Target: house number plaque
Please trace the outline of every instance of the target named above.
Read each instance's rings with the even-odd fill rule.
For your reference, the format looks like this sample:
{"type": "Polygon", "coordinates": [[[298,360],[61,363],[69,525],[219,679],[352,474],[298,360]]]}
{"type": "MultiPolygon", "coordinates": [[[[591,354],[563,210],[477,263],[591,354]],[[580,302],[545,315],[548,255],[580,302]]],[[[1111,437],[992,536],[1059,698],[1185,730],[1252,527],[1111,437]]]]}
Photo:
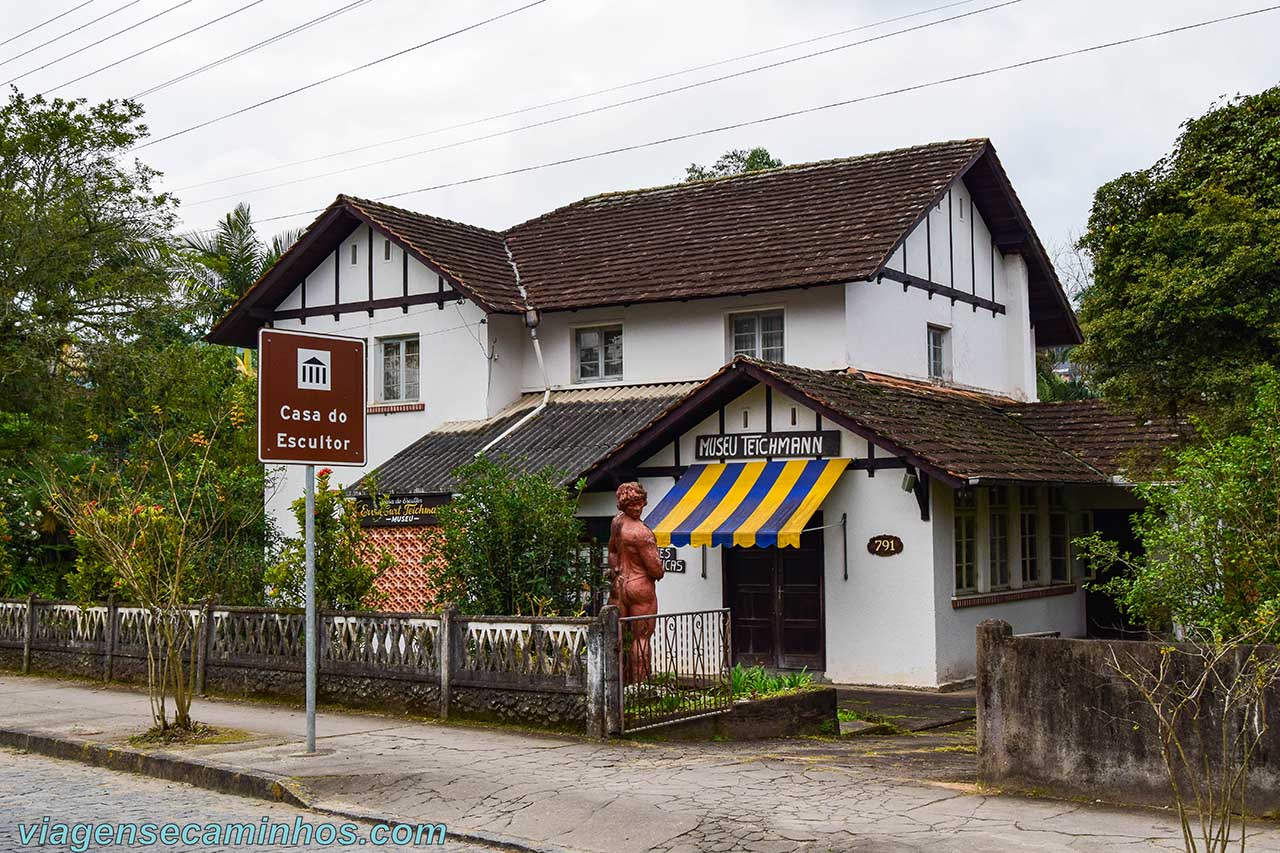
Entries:
{"type": "Polygon", "coordinates": [[[893,556],[902,553],[904,545],[901,539],[894,535],[883,534],[871,537],[867,544],[867,549],[870,554],[884,557],[893,556]]]}

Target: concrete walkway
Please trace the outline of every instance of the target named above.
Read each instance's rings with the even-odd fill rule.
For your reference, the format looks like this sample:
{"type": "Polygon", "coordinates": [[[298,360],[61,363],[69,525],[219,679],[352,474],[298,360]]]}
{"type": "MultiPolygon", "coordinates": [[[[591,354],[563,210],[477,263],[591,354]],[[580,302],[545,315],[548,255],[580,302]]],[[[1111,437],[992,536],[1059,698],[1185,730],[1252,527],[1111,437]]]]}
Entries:
{"type": "MultiPolygon", "coordinates": [[[[625,851],[960,850],[1182,850],[1175,821],[1169,813],[1105,808],[1066,802],[980,795],[967,785],[920,782],[876,754],[875,741],[901,743],[919,736],[879,739],[774,741],[752,744],[599,743],[494,728],[434,724],[378,715],[322,713],[319,719],[321,757],[296,757],[303,720],[298,710],[281,706],[224,701],[200,701],[194,710],[197,720],[254,733],[247,742],[152,752],[254,773],[289,777],[307,804],[344,814],[447,824],[451,834],[492,839],[534,850],[625,851]]],[[[117,754],[128,750],[127,737],[148,725],[146,695],[122,689],[0,673],[0,731],[22,731],[82,743],[110,744],[117,754]]],[[[1251,829],[1250,849],[1280,851],[1280,827],[1265,825],[1251,829]]]]}

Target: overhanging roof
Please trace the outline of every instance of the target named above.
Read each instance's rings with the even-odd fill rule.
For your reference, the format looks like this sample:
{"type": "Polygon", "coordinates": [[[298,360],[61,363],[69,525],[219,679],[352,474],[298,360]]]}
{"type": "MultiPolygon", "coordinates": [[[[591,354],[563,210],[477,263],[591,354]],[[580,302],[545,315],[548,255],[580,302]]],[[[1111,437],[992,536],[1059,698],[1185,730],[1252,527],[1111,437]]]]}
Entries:
{"type": "Polygon", "coordinates": [[[968,139],[762,171],[720,179],[589,197],[499,233],[349,196],[339,196],[295,245],[231,310],[208,336],[213,342],[251,345],[254,331],[289,292],[360,223],[373,224],[427,265],[441,271],[458,290],[489,312],[515,313],[525,310],[506,254],[509,247],[532,306],[548,311],[760,293],[870,279],[877,274],[911,231],[956,181],[963,179],[1001,252],[1022,254],[1029,269],[1031,319],[1041,346],[1080,342],[1079,326],[1054,269],[988,139],[968,139]]]}

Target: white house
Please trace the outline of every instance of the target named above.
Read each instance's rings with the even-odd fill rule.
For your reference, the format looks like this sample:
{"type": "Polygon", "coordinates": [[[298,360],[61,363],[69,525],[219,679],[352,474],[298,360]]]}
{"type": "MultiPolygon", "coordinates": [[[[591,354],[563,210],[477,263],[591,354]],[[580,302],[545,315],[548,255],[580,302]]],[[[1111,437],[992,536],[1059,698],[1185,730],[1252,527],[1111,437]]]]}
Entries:
{"type": "MultiPolygon", "coordinates": [[[[662,611],[730,607],[736,658],[783,668],[809,667],[835,681],[939,687],[973,675],[975,623],[987,617],[1007,619],[1020,631],[1085,635],[1089,616],[1070,539],[1136,504],[1123,486],[1124,450],[1167,439],[1155,426],[1135,424],[1092,403],[1036,404],[1035,348],[1079,343],[1079,327],[1054,270],[988,140],[949,142],[714,180],[590,197],[500,233],[341,195],[210,333],[211,341],[251,347],[261,325],[364,337],[369,342],[369,465],[398,515],[370,532],[414,552],[386,582],[395,593],[420,587],[421,527],[452,491],[451,470],[480,451],[503,456],[513,467],[552,468],[589,484],[579,510],[596,535],[606,535],[617,483],[638,478],[651,496],[648,521],[685,571],[669,573],[658,588],[662,611]]],[[[302,489],[297,471],[270,508],[287,525],[286,506],[302,489]]]]}

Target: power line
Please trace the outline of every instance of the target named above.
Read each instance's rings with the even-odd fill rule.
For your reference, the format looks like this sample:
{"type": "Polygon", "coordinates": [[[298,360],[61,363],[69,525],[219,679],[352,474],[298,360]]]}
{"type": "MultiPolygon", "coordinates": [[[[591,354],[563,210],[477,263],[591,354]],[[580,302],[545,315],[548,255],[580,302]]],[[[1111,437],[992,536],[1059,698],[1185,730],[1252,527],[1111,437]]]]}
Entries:
{"type": "Polygon", "coordinates": [[[131,96],[135,100],[150,95],[250,53],[296,34],[347,12],[368,4],[373,0],[356,0],[345,5],[251,45],[179,75],[131,96]]]}
{"type": "MultiPolygon", "coordinates": [[[[672,143],[731,130],[735,130],[832,109],[919,91],[948,84],[974,79],[1136,43],[1280,10],[1279,4],[1154,32],[957,75],[820,105],[644,142],[562,159],[379,196],[375,200],[382,201],[560,166],[672,143]]],[[[260,219],[259,223],[277,221],[321,212],[327,208],[321,207],[260,219]]]]}
{"type": "Polygon", "coordinates": [[[547,0],[534,0],[526,4],[404,49],[327,77],[282,93],[242,108],[232,111],[136,146],[132,150],[136,151],[177,137],[193,131],[250,111],[335,80],[380,64],[452,37],[478,28],[547,2],[547,0]]]}
{"type": "Polygon", "coordinates": [[[130,0],[122,6],[78,26],[40,44],[0,62],[0,66],[5,65],[75,33],[141,2],[141,0],[130,0]]]}
{"type": "Polygon", "coordinates": [[[97,0],[86,0],[78,5],[23,31],[0,42],[0,47],[24,36],[82,8],[97,0]]]}
{"type": "Polygon", "coordinates": [[[110,69],[206,28],[258,5],[266,0],[253,0],[247,4],[186,31],[159,42],[116,61],[103,66],[45,90],[41,95],[73,84],[110,69]]]}
{"type": "Polygon", "coordinates": [[[2,85],[6,85],[29,75],[45,69],[103,43],[109,40],[139,27],[193,2],[195,0],[182,0],[180,2],[131,25],[108,35],[80,48],[7,80],[2,85]]]}
{"type": "Polygon", "coordinates": [[[721,76],[591,108],[577,112],[416,151],[268,185],[191,202],[190,207],[270,190],[405,160],[437,152],[599,113],[720,82],[814,58],[940,25],[1020,3],[1023,0],[1005,0],[1000,3],[887,33],[831,47],[818,51],[742,70],[721,76]]]}
{"type": "Polygon", "coordinates": [[[336,151],[299,160],[205,181],[176,188],[174,193],[307,164],[476,125],[643,85],[817,42],[960,6],[972,4],[978,0],[958,0],[946,4],[853,27],[834,32],[673,71],[629,82],[515,109],[509,111],[395,138],[336,151]]]}

